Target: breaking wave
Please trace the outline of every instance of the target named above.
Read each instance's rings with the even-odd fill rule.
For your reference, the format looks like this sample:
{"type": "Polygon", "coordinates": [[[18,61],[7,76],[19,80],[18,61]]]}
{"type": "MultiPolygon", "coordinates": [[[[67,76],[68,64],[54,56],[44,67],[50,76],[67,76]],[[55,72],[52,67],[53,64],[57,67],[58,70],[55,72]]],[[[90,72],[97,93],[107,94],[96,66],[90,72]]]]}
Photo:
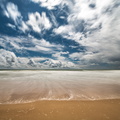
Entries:
{"type": "Polygon", "coordinates": [[[15,103],[13,104],[22,103],[27,103],[40,100],[61,100],[59,101],[66,100],[91,100],[112,99],[119,99],[120,97],[120,72],[119,70],[105,71],[58,71],[37,71],[35,70],[27,71],[23,70],[25,71],[0,71],[0,103],[3,104],[8,104],[15,103]]]}

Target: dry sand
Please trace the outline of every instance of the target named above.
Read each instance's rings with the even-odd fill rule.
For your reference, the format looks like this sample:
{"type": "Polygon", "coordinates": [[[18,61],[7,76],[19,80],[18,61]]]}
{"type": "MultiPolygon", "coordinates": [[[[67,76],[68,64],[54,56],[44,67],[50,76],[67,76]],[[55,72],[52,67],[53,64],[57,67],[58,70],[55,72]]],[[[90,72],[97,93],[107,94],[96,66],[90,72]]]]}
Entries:
{"type": "Polygon", "coordinates": [[[120,99],[116,99],[112,100],[104,100],[86,101],[60,101],[46,100],[29,103],[13,104],[1,104],[0,107],[0,120],[120,120],[120,99]]]}

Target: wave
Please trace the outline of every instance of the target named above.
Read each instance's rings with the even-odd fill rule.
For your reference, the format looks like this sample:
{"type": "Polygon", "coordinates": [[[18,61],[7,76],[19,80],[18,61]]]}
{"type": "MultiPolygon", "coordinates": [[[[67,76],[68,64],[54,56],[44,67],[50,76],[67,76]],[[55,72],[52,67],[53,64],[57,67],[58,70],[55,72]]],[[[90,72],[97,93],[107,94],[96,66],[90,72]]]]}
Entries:
{"type": "Polygon", "coordinates": [[[120,71],[36,71],[32,70],[34,71],[0,71],[0,103],[3,104],[8,104],[27,103],[42,100],[56,100],[60,101],[65,100],[93,100],[114,99],[120,99],[120,71]]]}

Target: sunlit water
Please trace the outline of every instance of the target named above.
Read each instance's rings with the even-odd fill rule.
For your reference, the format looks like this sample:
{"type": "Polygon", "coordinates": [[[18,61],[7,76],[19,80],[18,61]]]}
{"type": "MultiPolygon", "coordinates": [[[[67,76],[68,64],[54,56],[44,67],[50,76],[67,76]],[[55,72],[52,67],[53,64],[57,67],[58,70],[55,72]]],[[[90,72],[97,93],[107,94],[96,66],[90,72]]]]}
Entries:
{"type": "Polygon", "coordinates": [[[14,103],[29,102],[39,100],[90,100],[109,99],[113,99],[120,98],[120,71],[118,70],[112,70],[104,71],[106,70],[96,71],[49,71],[31,70],[27,70],[29,71],[23,70],[19,71],[15,70],[17,71],[0,71],[0,103],[14,103]]]}

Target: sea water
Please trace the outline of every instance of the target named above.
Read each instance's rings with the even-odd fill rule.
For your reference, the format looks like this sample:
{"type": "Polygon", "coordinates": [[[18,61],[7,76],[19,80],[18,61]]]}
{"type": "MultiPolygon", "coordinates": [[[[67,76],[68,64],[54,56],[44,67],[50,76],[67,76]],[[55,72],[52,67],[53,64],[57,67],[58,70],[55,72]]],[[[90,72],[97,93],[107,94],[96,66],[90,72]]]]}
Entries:
{"type": "Polygon", "coordinates": [[[77,71],[71,70],[72,71],[62,70],[8,70],[0,71],[0,102],[1,104],[10,103],[19,103],[30,102],[40,100],[94,100],[109,99],[113,99],[120,98],[120,70],[97,70],[89,71],[85,70],[81,71],[77,71]]]}

